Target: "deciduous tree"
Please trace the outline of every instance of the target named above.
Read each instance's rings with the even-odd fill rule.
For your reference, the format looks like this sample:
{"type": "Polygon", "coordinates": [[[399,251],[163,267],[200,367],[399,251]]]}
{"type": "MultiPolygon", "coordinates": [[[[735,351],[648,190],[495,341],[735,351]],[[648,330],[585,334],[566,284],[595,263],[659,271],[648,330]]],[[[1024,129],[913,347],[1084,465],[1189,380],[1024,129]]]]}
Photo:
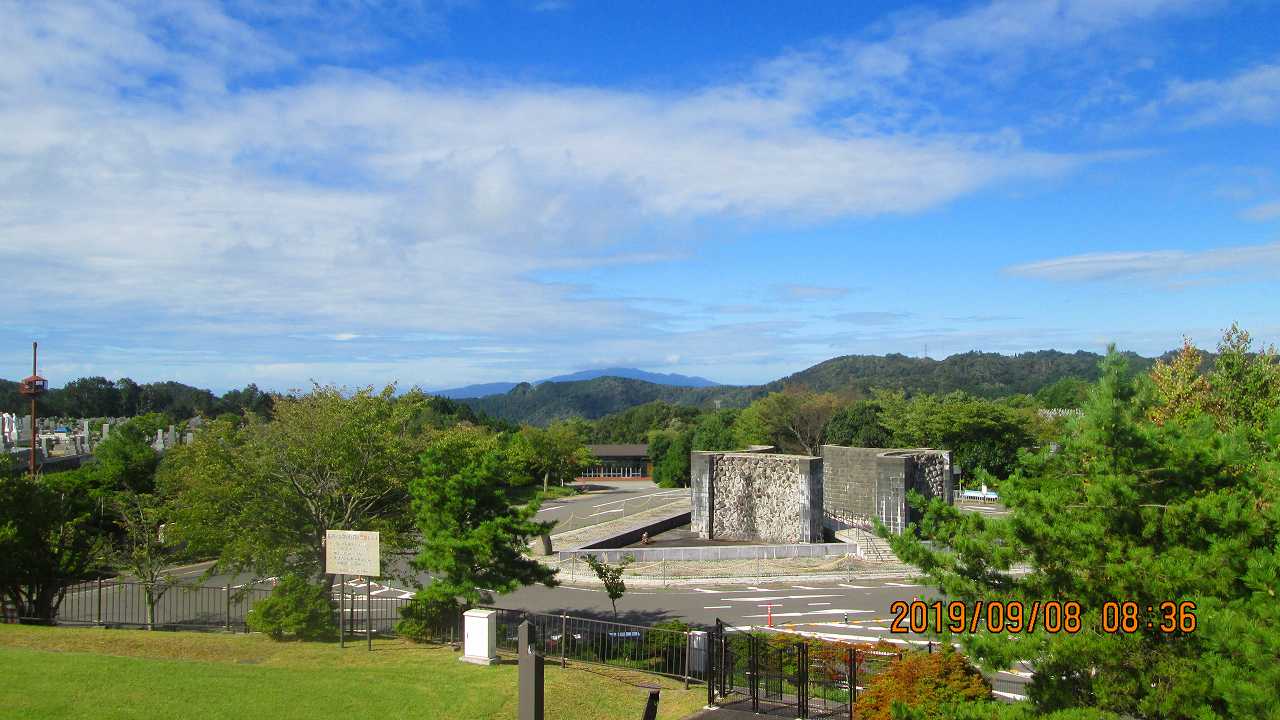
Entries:
{"type": "Polygon", "coordinates": [[[197,552],[215,553],[221,570],[249,570],[278,577],[290,573],[318,579],[323,574],[325,532],[331,529],[380,531],[383,555],[398,553],[410,543],[409,479],[415,475],[420,439],[405,432],[405,416],[413,407],[392,400],[392,386],[377,394],[370,387],[348,394],[334,387],[317,386],[309,394],[277,398],[270,422],[251,415],[242,425],[220,420],[209,423],[192,444],[170,450],[160,473],[163,487],[179,508],[174,530],[197,552]]]}

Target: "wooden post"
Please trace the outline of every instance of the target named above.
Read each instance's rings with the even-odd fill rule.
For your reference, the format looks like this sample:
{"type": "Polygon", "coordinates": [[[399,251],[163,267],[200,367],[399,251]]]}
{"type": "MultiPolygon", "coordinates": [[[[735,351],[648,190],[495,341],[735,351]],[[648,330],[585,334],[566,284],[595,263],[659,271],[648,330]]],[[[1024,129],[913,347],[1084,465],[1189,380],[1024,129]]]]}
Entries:
{"type": "Polygon", "coordinates": [[[646,704],[642,720],[656,720],[658,710],[660,691],[655,689],[650,691],[646,704]]]}
{"type": "Polygon", "coordinates": [[[543,705],[543,658],[536,653],[536,641],[533,625],[526,619],[518,627],[518,662],[519,666],[518,713],[518,720],[544,720],[543,705]]]}
{"type": "Polygon", "coordinates": [[[345,649],[345,575],[339,575],[339,623],[340,647],[345,649]]]}
{"type": "Polygon", "coordinates": [[[228,632],[232,630],[231,623],[231,586],[227,582],[224,586],[224,614],[225,628],[228,632]]]}

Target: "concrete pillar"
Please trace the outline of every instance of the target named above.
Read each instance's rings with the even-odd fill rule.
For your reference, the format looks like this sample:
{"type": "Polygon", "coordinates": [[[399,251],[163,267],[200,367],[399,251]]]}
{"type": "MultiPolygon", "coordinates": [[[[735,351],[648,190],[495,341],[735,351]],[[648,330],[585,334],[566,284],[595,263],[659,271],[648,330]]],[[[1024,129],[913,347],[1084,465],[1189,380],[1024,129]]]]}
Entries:
{"type": "Polygon", "coordinates": [[[474,609],[464,612],[464,655],[458,659],[464,662],[482,665],[492,665],[498,662],[496,651],[497,611],[485,609],[474,609]]]}

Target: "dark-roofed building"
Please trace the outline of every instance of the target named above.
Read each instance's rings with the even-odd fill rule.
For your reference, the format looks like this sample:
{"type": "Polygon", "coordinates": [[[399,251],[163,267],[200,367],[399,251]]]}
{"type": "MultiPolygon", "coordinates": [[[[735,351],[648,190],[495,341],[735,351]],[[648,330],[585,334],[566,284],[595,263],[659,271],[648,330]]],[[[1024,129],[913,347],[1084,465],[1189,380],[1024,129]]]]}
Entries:
{"type": "Polygon", "coordinates": [[[602,444],[587,446],[591,453],[597,458],[598,462],[583,469],[577,479],[584,480],[603,478],[647,480],[651,477],[651,464],[648,454],[648,444],[602,444]]]}

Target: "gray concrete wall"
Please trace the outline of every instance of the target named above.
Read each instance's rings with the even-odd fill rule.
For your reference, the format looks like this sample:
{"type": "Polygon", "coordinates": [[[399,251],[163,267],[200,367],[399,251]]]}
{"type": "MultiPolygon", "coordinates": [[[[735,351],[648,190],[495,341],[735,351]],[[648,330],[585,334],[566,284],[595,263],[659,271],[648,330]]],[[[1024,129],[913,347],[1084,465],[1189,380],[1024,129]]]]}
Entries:
{"type": "Polygon", "coordinates": [[[951,503],[953,496],[953,484],[949,452],[927,449],[900,449],[854,448],[826,444],[822,449],[825,478],[823,508],[831,525],[836,528],[851,527],[870,528],[877,518],[895,532],[899,532],[916,517],[906,503],[907,490],[915,489],[926,497],[940,497],[951,503]]]}
{"type": "Polygon", "coordinates": [[[710,478],[713,459],[715,453],[701,452],[692,452],[690,460],[691,524],[691,531],[705,538],[710,531],[710,522],[712,502],[711,495],[712,491],[710,478]]]}
{"type": "Polygon", "coordinates": [[[691,454],[692,530],[701,537],[760,541],[770,543],[821,542],[823,522],[822,504],[823,482],[822,458],[762,453],[696,453],[691,454]]]}
{"type": "Polygon", "coordinates": [[[858,545],[853,543],[803,543],[783,545],[754,545],[698,547],[639,548],[592,550],[583,549],[561,551],[557,553],[559,559],[563,561],[576,557],[582,559],[588,554],[592,554],[602,561],[613,564],[621,561],[623,557],[630,555],[638,562],[675,561],[706,561],[841,556],[858,555],[858,545]]]}

